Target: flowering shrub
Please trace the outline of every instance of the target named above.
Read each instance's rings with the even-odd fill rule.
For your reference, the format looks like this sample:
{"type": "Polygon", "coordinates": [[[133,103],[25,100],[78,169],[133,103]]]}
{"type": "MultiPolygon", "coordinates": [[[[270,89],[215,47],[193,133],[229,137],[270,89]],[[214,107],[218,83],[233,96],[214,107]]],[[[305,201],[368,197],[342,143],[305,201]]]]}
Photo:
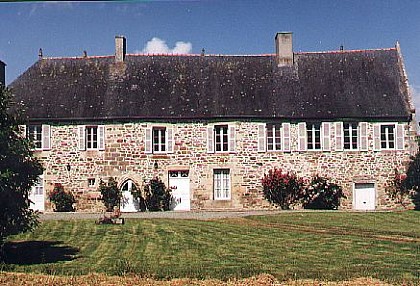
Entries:
{"type": "Polygon", "coordinates": [[[264,174],[262,181],[264,197],[270,202],[274,204],[278,205],[283,209],[289,209],[291,204],[298,202],[301,198],[303,194],[304,184],[303,180],[299,178],[293,173],[289,172],[283,173],[281,169],[274,168],[273,170],[269,170],[268,174],[264,174]]]}
{"type": "Polygon", "coordinates": [[[409,197],[411,190],[408,186],[407,177],[408,176],[404,173],[401,174],[397,169],[394,169],[394,175],[388,186],[385,190],[386,194],[393,200],[394,200],[399,204],[405,206],[404,203],[405,199],[409,197]]]}
{"type": "Polygon", "coordinates": [[[100,180],[99,189],[101,193],[103,202],[106,208],[106,211],[111,212],[114,210],[114,207],[119,207],[122,195],[120,190],[118,188],[117,183],[114,179],[114,178],[110,177],[107,184],[100,180]]]}
{"type": "Polygon", "coordinates": [[[72,193],[64,191],[64,187],[59,183],[56,183],[52,192],[49,193],[49,200],[53,203],[54,203],[55,207],[54,211],[59,212],[71,212],[75,211],[73,204],[76,203],[75,199],[72,193]]]}
{"type": "Polygon", "coordinates": [[[152,179],[149,183],[144,186],[144,201],[145,205],[149,211],[166,211],[170,209],[170,205],[172,201],[173,197],[172,198],[171,192],[160,179],[157,177],[152,179]]]}
{"type": "Polygon", "coordinates": [[[346,198],[343,192],[342,187],[332,182],[331,182],[329,178],[322,177],[316,174],[311,180],[308,186],[306,187],[304,196],[303,197],[303,207],[306,209],[325,209],[329,210],[338,209],[340,202],[340,198],[346,198]]]}

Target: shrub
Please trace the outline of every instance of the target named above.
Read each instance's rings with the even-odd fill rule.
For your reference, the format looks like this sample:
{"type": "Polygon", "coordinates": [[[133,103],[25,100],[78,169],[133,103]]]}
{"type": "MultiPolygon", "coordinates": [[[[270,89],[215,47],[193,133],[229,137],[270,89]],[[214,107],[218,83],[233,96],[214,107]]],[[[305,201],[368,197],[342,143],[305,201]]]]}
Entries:
{"type": "Polygon", "coordinates": [[[340,205],[340,198],[346,198],[343,192],[342,187],[336,184],[331,182],[329,178],[322,177],[316,174],[311,180],[308,186],[305,191],[303,198],[303,207],[306,209],[323,209],[330,210],[337,209],[340,205]]]}
{"type": "Polygon", "coordinates": [[[291,204],[299,202],[303,194],[304,184],[302,179],[297,177],[296,174],[289,172],[283,173],[281,169],[274,168],[273,170],[269,170],[268,174],[264,174],[262,181],[264,197],[270,202],[274,204],[278,205],[283,209],[289,209],[291,204]]]}
{"type": "Polygon", "coordinates": [[[406,207],[405,202],[405,201],[410,195],[412,191],[409,186],[409,179],[405,173],[401,174],[397,169],[394,169],[394,175],[388,186],[386,187],[385,191],[388,196],[397,203],[405,207],[406,207]]]}
{"type": "Polygon", "coordinates": [[[54,211],[59,212],[71,212],[75,211],[73,204],[76,202],[74,197],[72,193],[64,191],[64,187],[59,183],[56,183],[52,192],[49,193],[49,200],[53,203],[54,203],[55,207],[54,211]]]}
{"type": "Polygon", "coordinates": [[[151,179],[149,183],[144,186],[144,201],[145,205],[149,211],[165,211],[169,210],[173,198],[169,189],[167,189],[164,183],[157,177],[152,179],[151,179]]]}
{"type": "Polygon", "coordinates": [[[111,212],[114,210],[114,206],[119,208],[122,195],[120,190],[118,188],[117,183],[114,178],[110,177],[107,184],[100,180],[99,188],[100,194],[101,192],[103,202],[106,208],[106,211],[111,212]]]}

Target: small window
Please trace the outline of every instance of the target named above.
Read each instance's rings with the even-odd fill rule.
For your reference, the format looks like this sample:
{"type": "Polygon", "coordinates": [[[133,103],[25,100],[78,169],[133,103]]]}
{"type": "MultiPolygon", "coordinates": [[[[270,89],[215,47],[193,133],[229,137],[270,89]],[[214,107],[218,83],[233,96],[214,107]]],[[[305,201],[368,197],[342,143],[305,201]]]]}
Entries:
{"type": "Polygon", "coordinates": [[[308,123],[307,126],[307,149],[310,150],[321,150],[321,124],[317,123],[308,123]]]}
{"type": "Polygon", "coordinates": [[[356,123],[344,123],[344,149],[349,150],[357,150],[358,148],[358,124],[356,123]]]}
{"type": "Polygon", "coordinates": [[[282,149],[281,134],[281,125],[279,124],[267,124],[266,127],[267,151],[279,151],[282,149]]]}
{"type": "Polygon", "coordinates": [[[215,134],[215,151],[218,152],[225,152],[229,151],[228,132],[228,126],[226,125],[216,125],[214,129],[215,134]]]}
{"type": "Polygon", "coordinates": [[[395,147],[395,125],[393,124],[389,124],[391,125],[381,125],[380,128],[380,141],[381,149],[394,149],[395,147]]]}
{"type": "Polygon", "coordinates": [[[96,180],[94,179],[96,178],[89,178],[88,181],[88,187],[93,188],[91,187],[95,187],[96,180]]]}
{"type": "Polygon", "coordinates": [[[230,170],[228,169],[216,169],[218,170],[214,170],[214,199],[217,200],[229,200],[231,196],[230,187],[230,170]]]}
{"type": "Polygon", "coordinates": [[[35,149],[42,149],[42,125],[29,125],[27,129],[27,137],[34,145],[35,149]]]}

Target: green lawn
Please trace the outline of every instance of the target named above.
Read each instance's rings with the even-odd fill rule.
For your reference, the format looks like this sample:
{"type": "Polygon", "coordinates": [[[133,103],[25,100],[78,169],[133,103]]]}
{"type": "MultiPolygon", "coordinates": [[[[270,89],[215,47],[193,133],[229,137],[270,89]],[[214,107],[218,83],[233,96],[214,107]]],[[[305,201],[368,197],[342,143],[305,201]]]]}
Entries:
{"type": "Polygon", "coordinates": [[[12,243],[5,248],[8,256],[3,270],[76,275],[92,272],[102,272],[113,274],[133,273],[160,278],[186,277],[227,279],[233,277],[246,277],[262,273],[272,274],[280,280],[291,279],[312,279],[343,280],[359,277],[371,277],[392,282],[403,282],[420,283],[420,212],[411,211],[396,213],[293,212],[270,216],[259,216],[209,221],[154,219],[128,219],[125,225],[95,225],[93,221],[45,221],[32,233],[11,237],[12,243]]]}

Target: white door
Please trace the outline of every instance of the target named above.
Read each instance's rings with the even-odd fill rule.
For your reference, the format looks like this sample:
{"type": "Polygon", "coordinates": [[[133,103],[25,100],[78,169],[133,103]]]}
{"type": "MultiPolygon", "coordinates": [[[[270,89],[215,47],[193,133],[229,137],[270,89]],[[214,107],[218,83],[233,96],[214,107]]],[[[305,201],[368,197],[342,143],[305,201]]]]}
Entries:
{"type": "Polygon", "coordinates": [[[137,201],[133,196],[131,192],[132,188],[133,188],[134,184],[132,180],[127,180],[123,185],[121,189],[122,194],[120,206],[120,211],[123,212],[136,212],[139,210],[139,206],[137,201]]]}
{"type": "Polygon", "coordinates": [[[43,212],[45,209],[44,185],[43,180],[43,176],[39,176],[38,179],[34,185],[31,189],[29,196],[30,202],[31,200],[30,208],[35,211],[38,211],[43,212]]]}
{"type": "Polygon", "coordinates": [[[184,170],[182,171],[169,171],[169,186],[172,195],[174,199],[172,205],[171,209],[178,211],[190,211],[190,187],[189,170],[184,170]]]}
{"type": "Polygon", "coordinates": [[[375,188],[373,183],[359,183],[361,184],[356,183],[354,186],[353,199],[353,209],[358,210],[375,210],[376,204],[376,195],[375,188]]]}

